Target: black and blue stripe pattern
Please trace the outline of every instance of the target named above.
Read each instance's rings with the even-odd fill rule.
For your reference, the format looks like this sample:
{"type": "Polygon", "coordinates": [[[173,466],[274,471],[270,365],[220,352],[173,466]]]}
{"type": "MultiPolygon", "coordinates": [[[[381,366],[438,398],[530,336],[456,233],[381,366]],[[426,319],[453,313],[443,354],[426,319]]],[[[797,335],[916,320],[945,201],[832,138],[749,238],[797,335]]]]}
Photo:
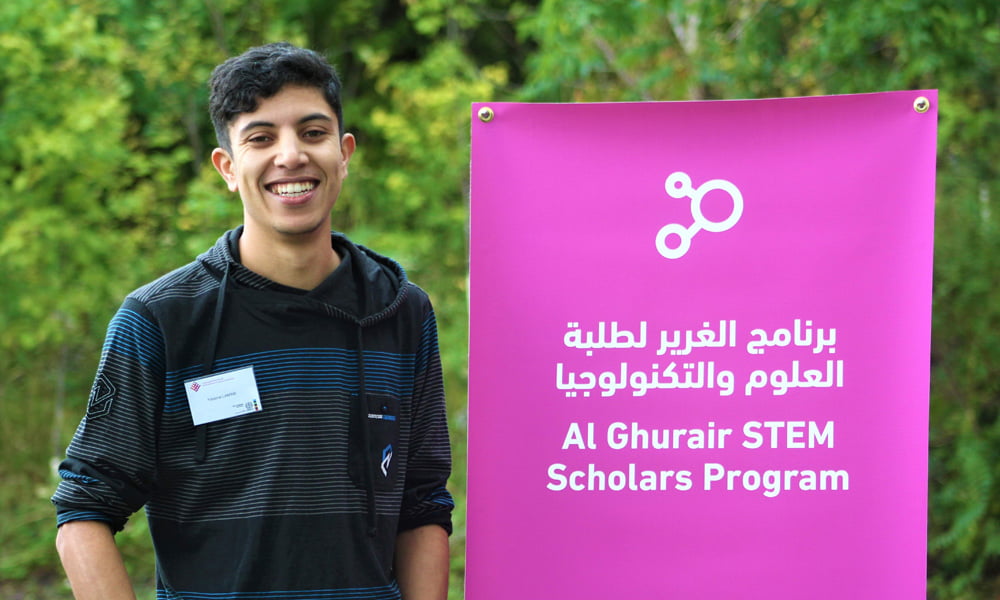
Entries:
{"type": "MultiPolygon", "coordinates": [[[[334,235],[334,245],[351,256],[352,268],[366,272],[362,280],[393,288],[391,303],[352,319],[354,306],[335,296],[320,298],[298,296],[243,268],[231,258],[239,232],[230,232],[197,261],[131,293],[110,323],[95,387],[111,400],[100,415],[82,419],[60,471],[62,480],[53,497],[59,525],[74,520],[102,520],[118,530],[133,512],[145,506],[158,559],[159,599],[399,599],[392,569],[394,540],[398,529],[435,524],[450,529],[451,497],[445,486],[451,466],[435,317],[426,293],[407,281],[398,265],[334,235]],[[253,366],[263,411],[202,425],[206,448],[203,463],[194,459],[198,433],[192,422],[184,382],[204,376],[205,345],[219,293],[219,275],[228,261],[233,289],[227,292],[213,373],[253,366]],[[352,416],[359,409],[379,416],[369,433],[372,448],[392,447],[392,480],[375,491],[372,518],[366,490],[348,468],[356,447],[352,416]],[[377,526],[370,536],[370,518],[377,526]]],[[[381,453],[370,461],[373,469],[384,467],[381,453]]],[[[330,290],[351,288],[331,280],[330,290]]]]}

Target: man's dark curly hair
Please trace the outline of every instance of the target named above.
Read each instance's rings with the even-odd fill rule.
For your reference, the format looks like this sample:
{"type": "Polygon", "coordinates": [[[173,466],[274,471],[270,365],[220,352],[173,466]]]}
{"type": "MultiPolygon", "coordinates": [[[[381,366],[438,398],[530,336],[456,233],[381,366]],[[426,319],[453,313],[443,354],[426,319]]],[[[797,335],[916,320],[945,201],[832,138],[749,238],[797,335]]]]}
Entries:
{"type": "Polygon", "coordinates": [[[311,50],[300,48],[286,42],[279,42],[249,49],[241,55],[228,59],[214,69],[210,79],[209,112],[220,146],[228,152],[232,151],[228,128],[240,114],[256,111],[260,101],[278,94],[285,85],[298,85],[316,88],[321,91],[337,118],[342,137],[344,130],[341,99],[341,83],[334,67],[321,55],[311,50]]]}

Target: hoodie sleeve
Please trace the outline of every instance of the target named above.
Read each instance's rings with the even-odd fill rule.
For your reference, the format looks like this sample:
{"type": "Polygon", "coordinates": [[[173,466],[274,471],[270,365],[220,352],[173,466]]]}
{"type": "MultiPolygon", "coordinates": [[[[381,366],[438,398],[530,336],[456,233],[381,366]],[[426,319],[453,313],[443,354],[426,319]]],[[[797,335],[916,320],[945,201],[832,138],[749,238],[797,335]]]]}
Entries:
{"type": "Polygon", "coordinates": [[[428,302],[428,309],[423,322],[416,362],[412,435],[399,528],[402,531],[426,525],[437,524],[445,528],[450,534],[452,530],[451,513],[455,503],[446,487],[451,468],[451,456],[447,424],[447,416],[435,316],[428,302]]]}
{"type": "Polygon", "coordinates": [[[107,522],[115,533],[123,527],[129,516],[145,504],[153,481],[157,433],[156,426],[162,404],[164,384],[164,343],[161,331],[143,304],[128,298],[110,322],[86,412],[67,450],[67,457],[59,466],[60,482],[52,499],[57,511],[57,526],[75,520],[93,520],[107,522]]]}

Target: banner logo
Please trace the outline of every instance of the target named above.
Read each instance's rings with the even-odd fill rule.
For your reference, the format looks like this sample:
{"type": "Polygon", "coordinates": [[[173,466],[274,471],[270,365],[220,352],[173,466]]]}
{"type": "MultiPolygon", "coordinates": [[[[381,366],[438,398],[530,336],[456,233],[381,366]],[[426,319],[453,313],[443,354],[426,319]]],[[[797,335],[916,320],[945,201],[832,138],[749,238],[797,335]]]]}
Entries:
{"type": "Polygon", "coordinates": [[[706,182],[696,189],[692,185],[691,179],[685,172],[674,172],[665,181],[666,192],[673,198],[689,198],[691,202],[691,213],[694,223],[689,227],[674,223],[666,225],[659,230],[656,237],[656,248],[663,257],[670,259],[682,258],[690,248],[692,239],[696,233],[702,230],[715,233],[727,231],[739,221],[743,212],[743,197],[738,188],[728,180],[716,179],[706,182]],[[709,220],[702,212],[701,204],[705,194],[717,190],[725,191],[732,199],[732,212],[727,218],[720,222],[709,220]],[[678,236],[680,243],[675,247],[667,246],[667,238],[672,235],[678,236]]]}

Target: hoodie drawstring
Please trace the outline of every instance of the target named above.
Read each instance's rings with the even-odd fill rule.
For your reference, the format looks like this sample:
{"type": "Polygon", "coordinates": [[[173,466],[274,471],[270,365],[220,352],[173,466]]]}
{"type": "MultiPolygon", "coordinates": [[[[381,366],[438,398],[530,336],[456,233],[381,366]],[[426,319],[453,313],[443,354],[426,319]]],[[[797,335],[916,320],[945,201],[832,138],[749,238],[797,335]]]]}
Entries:
{"type": "Polygon", "coordinates": [[[360,420],[359,427],[362,436],[361,445],[363,449],[364,465],[363,471],[367,505],[368,535],[373,538],[377,534],[375,496],[374,492],[373,467],[370,445],[371,436],[367,406],[367,395],[365,383],[365,368],[363,346],[363,328],[359,325],[357,329],[359,378],[359,394],[360,410],[358,411],[360,420]]]}
{"type": "MultiPolygon", "coordinates": [[[[359,430],[362,436],[361,445],[363,449],[363,469],[367,508],[368,533],[370,537],[375,537],[377,533],[373,467],[370,444],[371,434],[368,413],[364,352],[363,329],[362,323],[358,321],[357,328],[358,375],[359,412],[359,430]]],[[[363,319],[367,309],[367,299],[365,294],[364,275],[361,269],[354,269],[352,273],[355,279],[357,293],[358,313],[363,319]]]]}
{"type": "MultiPolygon", "coordinates": [[[[210,375],[213,370],[221,326],[226,292],[230,273],[230,262],[225,265],[218,292],[209,341],[206,348],[206,354],[203,366],[204,376],[210,375]]],[[[207,452],[207,424],[196,425],[196,439],[195,460],[199,465],[206,460],[207,452]]]]}

